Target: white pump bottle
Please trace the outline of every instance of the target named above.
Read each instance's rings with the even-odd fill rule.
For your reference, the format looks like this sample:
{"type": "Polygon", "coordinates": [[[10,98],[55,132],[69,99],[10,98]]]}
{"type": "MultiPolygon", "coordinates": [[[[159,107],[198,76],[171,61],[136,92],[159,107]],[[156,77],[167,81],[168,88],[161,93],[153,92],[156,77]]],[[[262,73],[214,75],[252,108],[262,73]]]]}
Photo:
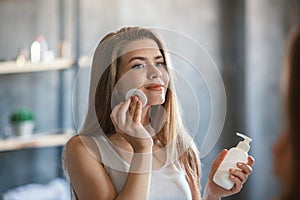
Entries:
{"type": "Polygon", "coordinates": [[[247,163],[248,161],[248,152],[250,148],[250,147],[249,143],[253,140],[252,139],[240,133],[235,133],[239,136],[244,138],[244,141],[239,142],[237,146],[230,149],[214,175],[213,180],[216,184],[224,188],[225,189],[230,190],[234,186],[234,182],[229,178],[230,174],[230,170],[231,168],[236,169],[240,169],[236,167],[237,162],[242,162],[247,163]]]}

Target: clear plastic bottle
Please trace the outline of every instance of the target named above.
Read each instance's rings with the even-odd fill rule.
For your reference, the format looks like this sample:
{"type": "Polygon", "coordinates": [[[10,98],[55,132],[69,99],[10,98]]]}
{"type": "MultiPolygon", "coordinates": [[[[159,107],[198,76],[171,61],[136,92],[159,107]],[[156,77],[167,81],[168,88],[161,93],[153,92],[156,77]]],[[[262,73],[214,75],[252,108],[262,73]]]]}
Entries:
{"type": "Polygon", "coordinates": [[[252,139],[240,133],[235,133],[239,136],[244,138],[244,141],[239,142],[237,146],[230,149],[222,162],[214,175],[213,180],[216,184],[224,188],[225,189],[230,190],[234,186],[234,182],[229,178],[230,174],[230,170],[231,168],[236,169],[240,169],[236,166],[237,162],[242,162],[247,163],[248,159],[248,152],[250,148],[250,147],[249,143],[253,140],[252,139]]]}
{"type": "Polygon", "coordinates": [[[32,63],[36,63],[40,62],[41,58],[41,45],[36,39],[31,45],[30,51],[31,61],[32,63]]]}

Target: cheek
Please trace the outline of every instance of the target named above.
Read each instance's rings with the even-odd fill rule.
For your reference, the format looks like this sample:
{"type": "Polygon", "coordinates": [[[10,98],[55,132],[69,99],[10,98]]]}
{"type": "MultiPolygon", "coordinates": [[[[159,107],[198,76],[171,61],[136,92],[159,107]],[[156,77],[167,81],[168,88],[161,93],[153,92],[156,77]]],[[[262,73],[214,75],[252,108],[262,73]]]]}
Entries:
{"type": "Polygon", "coordinates": [[[132,73],[128,72],[123,75],[122,76],[118,81],[116,86],[119,93],[125,95],[128,90],[133,88],[137,88],[143,85],[143,80],[141,74],[132,73]]]}
{"type": "Polygon", "coordinates": [[[169,85],[169,81],[171,80],[169,80],[170,78],[168,73],[165,69],[162,73],[162,78],[165,84],[168,85],[169,85]]]}

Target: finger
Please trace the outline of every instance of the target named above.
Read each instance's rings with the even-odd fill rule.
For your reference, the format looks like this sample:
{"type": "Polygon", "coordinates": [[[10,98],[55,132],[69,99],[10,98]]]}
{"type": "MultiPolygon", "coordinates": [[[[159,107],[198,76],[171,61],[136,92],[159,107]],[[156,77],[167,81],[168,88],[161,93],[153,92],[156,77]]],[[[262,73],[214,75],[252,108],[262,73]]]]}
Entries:
{"type": "Polygon", "coordinates": [[[243,171],[235,169],[230,169],[230,174],[236,176],[234,177],[239,178],[243,185],[244,182],[245,183],[248,177],[247,174],[246,175],[243,171]]]}
{"type": "Polygon", "coordinates": [[[130,111],[129,112],[131,117],[133,117],[134,114],[136,110],[137,104],[137,98],[138,97],[134,96],[132,101],[130,105],[130,111]]]}
{"type": "Polygon", "coordinates": [[[133,121],[136,123],[137,123],[141,122],[142,108],[142,102],[139,100],[138,99],[135,112],[133,117],[133,121]]]}
{"type": "Polygon", "coordinates": [[[252,156],[248,156],[248,163],[247,164],[252,167],[254,166],[255,160],[252,156]]]}
{"type": "Polygon", "coordinates": [[[228,151],[227,149],[223,149],[218,155],[214,161],[213,161],[210,171],[210,176],[214,176],[213,175],[216,171],[221,163],[225,157],[228,151]]]}
{"type": "Polygon", "coordinates": [[[240,179],[237,177],[233,175],[230,175],[230,179],[234,182],[234,187],[230,190],[234,193],[237,193],[242,189],[243,185],[240,179]]]}
{"type": "Polygon", "coordinates": [[[237,167],[241,169],[246,175],[250,175],[252,172],[252,167],[249,165],[245,163],[238,162],[237,165],[237,167]]]}

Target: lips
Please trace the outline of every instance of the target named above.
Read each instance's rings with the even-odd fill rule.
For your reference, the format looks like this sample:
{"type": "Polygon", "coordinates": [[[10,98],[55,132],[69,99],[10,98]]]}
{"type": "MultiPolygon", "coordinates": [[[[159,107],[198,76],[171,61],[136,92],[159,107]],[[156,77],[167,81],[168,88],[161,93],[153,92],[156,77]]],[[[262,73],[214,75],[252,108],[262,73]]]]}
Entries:
{"type": "Polygon", "coordinates": [[[161,91],[164,90],[164,85],[160,84],[148,84],[150,85],[146,85],[145,88],[145,89],[157,91],[161,91]]]}

